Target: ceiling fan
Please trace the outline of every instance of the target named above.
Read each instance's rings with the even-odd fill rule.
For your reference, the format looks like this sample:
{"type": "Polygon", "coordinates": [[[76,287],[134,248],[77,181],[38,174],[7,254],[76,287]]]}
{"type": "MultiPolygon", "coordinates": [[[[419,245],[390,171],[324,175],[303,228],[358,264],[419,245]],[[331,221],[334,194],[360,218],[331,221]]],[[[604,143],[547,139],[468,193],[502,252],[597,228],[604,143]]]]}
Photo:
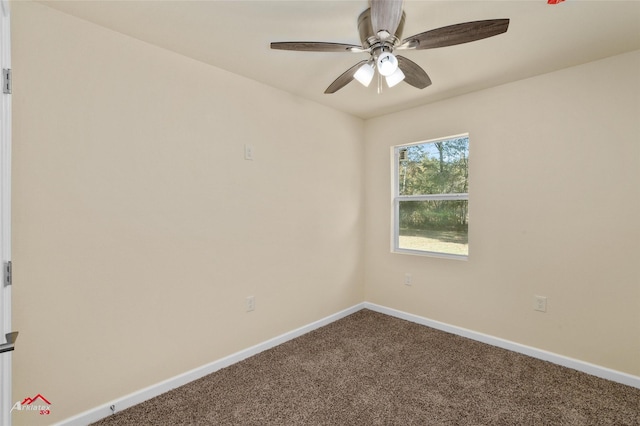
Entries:
{"type": "Polygon", "coordinates": [[[370,0],[371,7],[362,12],[358,19],[358,28],[362,46],[328,42],[274,42],[270,45],[272,49],[301,51],[369,53],[369,58],[359,62],[340,75],[325,91],[326,94],[334,93],[355,79],[365,86],[369,86],[377,69],[380,76],[384,77],[388,86],[392,87],[403,81],[419,89],[423,89],[431,84],[430,78],[420,66],[405,57],[393,55],[395,50],[421,50],[455,45],[483,39],[507,32],[510,19],[498,19],[467,22],[434,29],[403,39],[402,34],[405,18],[402,0],[370,0]]]}

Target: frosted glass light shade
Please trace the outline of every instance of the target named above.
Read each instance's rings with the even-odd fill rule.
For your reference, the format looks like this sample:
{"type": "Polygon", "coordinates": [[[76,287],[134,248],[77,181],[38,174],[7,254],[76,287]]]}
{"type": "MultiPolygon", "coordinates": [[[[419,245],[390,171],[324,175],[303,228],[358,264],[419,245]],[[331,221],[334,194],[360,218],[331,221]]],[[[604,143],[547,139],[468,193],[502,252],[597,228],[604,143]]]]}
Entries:
{"type": "Polygon", "coordinates": [[[405,79],[405,75],[400,68],[397,68],[394,73],[390,75],[385,77],[388,87],[393,87],[401,82],[405,79]]]}
{"type": "Polygon", "coordinates": [[[378,57],[377,62],[377,67],[380,74],[386,77],[392,75],[398,68],[398,62],[396,57],[392,54],[388,52],[384,52],[378,57]]]}
{"type": "Polygon", "coordinates": [[[354,75],[354,78],[359,82],[366,87],[368,87],[372,80],[374,75],[374,69],[372,65],[368,63],[366,63],[359,68],[354,75]]]}

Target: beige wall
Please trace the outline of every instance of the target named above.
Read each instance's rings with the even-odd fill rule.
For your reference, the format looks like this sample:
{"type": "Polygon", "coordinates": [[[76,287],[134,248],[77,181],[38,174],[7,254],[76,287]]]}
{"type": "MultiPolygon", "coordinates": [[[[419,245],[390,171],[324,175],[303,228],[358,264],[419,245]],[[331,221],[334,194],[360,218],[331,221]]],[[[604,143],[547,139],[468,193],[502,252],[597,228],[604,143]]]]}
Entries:
{"type": "Polygon", "coordinates": [[[366,234],[365,264],[366,300],[404,311],[632,374],[640,375],[640,270],[638,266],[640,247],[640,115],[640,52],[634,52],[368,121],[366,128],[365,187],[366,234]],[[463,133],[470,133],[470,254],[468,262],[390,253],[390,146],[463,133]],[[548,311],[544,314],[533,310],[533,295],[548,296],[548,311]],[[405,271],[414,275],[412,287],[403,285],[405,271]]]}
{"type": "Polygon", "coordinates": [[[42,394],[53,404],[49,418],[13,412],[14,424],[51,423],[208,363],[361,302],[364,298],[362,274],[363,188],[362,144],[363,121],[54,11],[38,3],[13,3],[14,136],[13,185],[14,327],[20,331],[20,347],[14,354],[13,399],[42,394]],[[245,313],[245,296],[256,295],[256,311],[245,313]],[[254,145],[255,161],[244,161],[244,143],[254,145]]]}

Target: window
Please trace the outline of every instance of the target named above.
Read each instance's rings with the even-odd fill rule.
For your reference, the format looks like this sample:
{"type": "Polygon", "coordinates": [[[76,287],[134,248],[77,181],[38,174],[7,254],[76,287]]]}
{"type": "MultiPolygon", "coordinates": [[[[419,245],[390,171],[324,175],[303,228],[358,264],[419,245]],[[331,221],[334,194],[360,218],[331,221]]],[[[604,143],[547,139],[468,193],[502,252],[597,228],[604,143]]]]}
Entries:
{"type": "Polygon", "coordinates": [[[469,141],[468,134],[463,134],[446,138],[392,147],[394,169],[393,200],[393,252],[430,255],[435,256],[462,259],[468,258],[468,224],[469,220],[468,199],[468,175],[469,141]]]}

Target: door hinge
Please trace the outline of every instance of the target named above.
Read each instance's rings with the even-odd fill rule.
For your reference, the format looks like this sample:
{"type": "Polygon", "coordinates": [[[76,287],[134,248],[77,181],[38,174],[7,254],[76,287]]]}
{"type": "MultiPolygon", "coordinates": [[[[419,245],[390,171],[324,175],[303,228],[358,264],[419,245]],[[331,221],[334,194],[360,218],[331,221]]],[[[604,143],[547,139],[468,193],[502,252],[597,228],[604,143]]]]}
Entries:
{"type": "Polygon", "coordinates": [[[3,93],[6,94],[11,94],[12,92],[12,70],[10,69],[3,69],[2,71],[2,75],[3,93]]]}
{"type": "Polygon", "coordinates": [[[12,284],[12,262],[10,261],[6,261],[4,267],[4,282],[5,286],[13,285],[12,284]]]}

